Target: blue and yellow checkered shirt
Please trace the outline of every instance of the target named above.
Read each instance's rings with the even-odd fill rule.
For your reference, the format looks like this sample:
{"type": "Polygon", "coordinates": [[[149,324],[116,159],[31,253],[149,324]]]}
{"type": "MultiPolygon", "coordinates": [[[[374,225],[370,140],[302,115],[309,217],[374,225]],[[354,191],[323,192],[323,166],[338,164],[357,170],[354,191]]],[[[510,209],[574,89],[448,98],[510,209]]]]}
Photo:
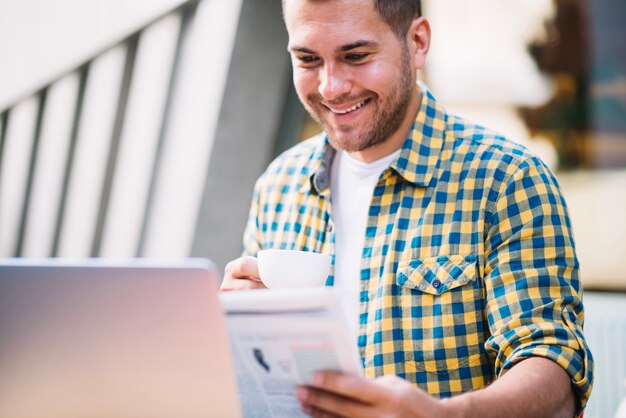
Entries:
{"type": "MultiPolygon", "coordinates": [[[[581,408],[591,393],[593,360],[582,333],[583,309],[579,270],[566,205],[554,176],[544,164],[524,148],[505,139],[495,133],[447,113],[421,82],[422,103],[410,134],[395,162],[382,174],[374,190],[369,211],[361,265],[358,341],[367,377],[395,374],[442,398],[483,387],[525,358],[536,355],[554,360],[567,371],[578,390],[581,408]]],[[[273,248],[306,250],[334,254],[334,234],[328,175],[334,152],[322,134],[292,148],[276,159],[257,182],[244,239],[244,254],[255,255],[259,249],[273,248]]]]}

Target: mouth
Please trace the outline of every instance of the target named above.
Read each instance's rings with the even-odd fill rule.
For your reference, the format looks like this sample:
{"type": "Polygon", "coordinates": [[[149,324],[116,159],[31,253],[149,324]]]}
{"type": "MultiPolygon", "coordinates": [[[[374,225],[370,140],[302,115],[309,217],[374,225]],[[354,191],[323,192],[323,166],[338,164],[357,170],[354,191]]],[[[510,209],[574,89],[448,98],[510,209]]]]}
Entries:
{"type": "Polygon", "coordinates": [[[342,106],[333,106],[328,104],[324,104],[324,108],[325,107],[332,113],[336,115],[347,115],[352,113],[356,111],[361,108],[371,100],[368,98],[348,107],[342,106]]]}

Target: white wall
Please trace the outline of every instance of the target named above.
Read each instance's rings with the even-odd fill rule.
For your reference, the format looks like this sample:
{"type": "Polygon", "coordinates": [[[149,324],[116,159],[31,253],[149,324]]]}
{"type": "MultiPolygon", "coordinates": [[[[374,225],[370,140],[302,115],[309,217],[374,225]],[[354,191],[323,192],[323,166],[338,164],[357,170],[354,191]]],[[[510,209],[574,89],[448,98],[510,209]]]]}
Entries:
{"type": "Polygon", "coordinates": [[[0,4],[0,111],[10,105],[17,99],[29,94],[52,78],[67,72],[98,51],[116,42],[135,28],[184,2],[184,0],[1,0],[0,4]]]}
{"type": "Polygon", "coordinates": [[[611,171],[584,171],[569,173],[560,173],[558,177],[568,204],[574,232],[584,286],[588,288],[598,288],[626,290],[626,220],[626,169],[611,171]]]}
{"type": "Polygon", "coordinates": [[[184,0],[141,1],[117,0],[81,3],[75,0],[61,0],[53,7],[43,1],[30,0],[8,4],[0,2],[0,40],[8,30],[8,21],[17,38],[24,37],[23,47],[3,41],[0,54],[16,56],[9,66],[0,65],[0,107],[18,99],[19,106],[12,107],[0,170],[0,232],[0,257],[16,254],[33,257],[48,255],[53,245],[55,228],[61,226],[57,254],[64,257],[84,257],[94,253],[112,257],[132,257],[140,246],[142,255],[168,258],[190,256],[228,74],[242,0],[204,0],[199,2],[192,19],[185,29],[175,73],[171,73],[181,20],[181,13],[167,13],[184,0]],[[138,47],[119,144],[106,221],[100,238],[97,228],[110,152],[116,149],[112,141],[127,45],[112,46],[143,27],[138,47]],[[72,168],[67,184],[67,196],[62,214],[65,222],[57,223],[58,193],[65,178],[64,164],[68,157],[67,146],[75,100],[77,75],[72,69],[94,56],[89,69],[72,168]],[[65,76],[50,86],[30,197],[29,211],[25,213],[26,188],[38,101],[28,94],[58,75],[65,76]],[[21,218],[28,214],[23,241],[18,240],[21,218]],[[143,217],[147,209],[146,227],[143,231],[143,217]],[[63,126],[51,124],[67,119],[63,126]],[[29,16],[29,7],[39,11],[29,16]],[[157,163],[157,149],[163,149],[157,163]],[[168,97],[170,79],[173,87],[168,97]],[[57,190],[57,197],[47,192],[57,190]],[[154,195],[149,195],[153,183],[154,195]]]}

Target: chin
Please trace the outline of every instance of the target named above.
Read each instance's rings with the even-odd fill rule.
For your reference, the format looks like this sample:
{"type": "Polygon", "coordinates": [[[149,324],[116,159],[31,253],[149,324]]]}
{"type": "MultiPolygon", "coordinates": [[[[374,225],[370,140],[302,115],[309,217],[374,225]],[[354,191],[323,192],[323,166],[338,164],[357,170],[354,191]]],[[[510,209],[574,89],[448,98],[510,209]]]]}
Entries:
{"type": "Polygon", "coordinates": [[[362,143],[348,140],[337,140],[329,136],[329,141],[333,148],[338,150],[342,150],[348,152],[355,152],[362,151],[368,147],[367,145],[362,143]]]}

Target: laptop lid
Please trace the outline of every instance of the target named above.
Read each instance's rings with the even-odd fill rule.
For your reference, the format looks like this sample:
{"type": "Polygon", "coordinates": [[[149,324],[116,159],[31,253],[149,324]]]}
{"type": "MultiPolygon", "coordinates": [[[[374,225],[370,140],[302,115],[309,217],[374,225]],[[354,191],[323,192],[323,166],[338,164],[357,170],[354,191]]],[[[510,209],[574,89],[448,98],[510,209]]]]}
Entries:
{"type": "Polygon", "coordinates": [[[218,301],[218,275],[212,262],[199,260],[171,263],[136,260],[111,262],[95,259],[78,261],[10,259],[0,261],[0,418],[145,417],[240,417],[240,410],[223,313],[218,301]]]}

